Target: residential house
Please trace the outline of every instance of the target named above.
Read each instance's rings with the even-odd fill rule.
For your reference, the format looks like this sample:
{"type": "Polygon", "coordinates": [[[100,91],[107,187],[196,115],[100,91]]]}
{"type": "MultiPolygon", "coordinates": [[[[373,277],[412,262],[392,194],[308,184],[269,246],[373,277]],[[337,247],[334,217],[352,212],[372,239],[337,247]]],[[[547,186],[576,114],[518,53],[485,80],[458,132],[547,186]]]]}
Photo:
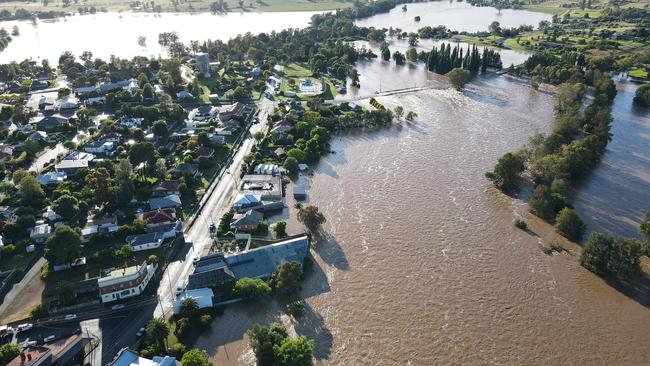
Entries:
{"type": "Polygon", "coordinates": [[[178,314],[180,311],[182,302],[187,299],[190,298],[194,299],[199,309],[207,308],[211,308],[213,305],[214,292],[209,288],[198,288],[200,289],[187,290],[180,294],[179,294],[177,298],[172,301],[172,303],[174,314],[178,314]]]}
{"type": "Polygon", "coordinates": [[[55,165],[55,170],[58,172],[63,172],[69,175],[73,175],[80,169],[87,169],[89,166],[89,160],[78,160],[64,159],[55,165]]]}
{"type": "Polygon", "coordinates": [[[241,193],[257,195],[260,195],[261,199],[267,201],[278,201],[282,200],[282,181],[280,175],[268,175],[256,174],[254,175],[244,175],[241,181],[241,193]]]}
{"type": "Polygon", "coordinates": [[[103,218],[92,217],[87,219],[86,226],[81,231],[82,238],[85,240],[89,239],[90,236],[94,234],[103,233],[107,234],[116,232],[118,229],[118,221],[116,216],[101,217],[103,218]]]}
{"type": "Polygon", "coordinates": [[[61,100],[57,103],[59,111],[60,110],[66,110],[75,109],[79,107],[79,103],[78,99],[73,96],[68,96],[61,100]]]}
{"type": "Polygon", "coordinates": [[[222,127],[224,128],[219,128],[215,129],[215,133],[218,135],[225,136],[229,136],[234,135],[232,134],[236,132],[236,128],[232,127],[222,127]]]}
{"type": "Polygon", "coordinates": [[[41,90],[45,89],[49,87],[49,83],[45,80],[36,80],[32,81],[30,88],[32,91],[37,90],[41,90]]]}
{"type": "Polygon", "coordinates": [[[185,122],[186,129],[194,130],[197,129],[209,129],[210,125],[209,121],[204,121],[188,119],[185,122]]]}
{"type": "Polygon", "coordinates": [[[113,361],[108,364],[108,366],[179,366],[180,364],[174,357],[168,356],[155,356],[151,359],[141,357],[135,352],[127,348],[122,348],[118,353],[113,360],[113,361]]]}
{"type": "Polygon", "coordinates": [[[279,159],[284,159],[286,156],[286,151],[284,148],[280,147],[273,151],[274,156],[279,159]]]}
{"type": "Polygon", "coordinates": [[[114,152],[115,143],[111,141],[97,141],[86,144],[83,150],[89,153],[101,154],[112,155],[114,152]]]}
{"type": "Polygon", "coordinates": [[[116,269],[103,276],[98,279],[98,284],[100,296],[102,303],[107,303],[137,296],[143,293],[154,274],[157,268],[157,264],[149,264],[145,261],[139,265],[116,269]]]}
{"type": "Polygon", "coordinates": [[[226,262],[229,268],[237,279],[244,278],[270,278],[272,274],[276,272],[279,266],[284,263],[296,261],[303,265],[304,259],[309,253],[310,239],[306,234],[295,237],[281,240],[268,245],[249,250],[225,257],[226,262]]]}
{"type": "Polygon", "coordinates": [[[80,87],[76,88],[76,92],[77,96],[81,96],[93,93],[97,91],[97,87],[95,86],[88,86],[84,87],[80,87]]]}
{"type": "Polygon", "coordinates": [[[104,105],[106,102],[106,97],[102,96],[98,96],[100,97],[92,97],[85,100],[85,105],[88,107],[100,105],[104,105]]]}
{"type": "Polygon", "coordinates": [[[232,285],[235,281],[234,274],[231,272],[226,263],[224,254],[222,252],[218,252],[209,255],[200,257],[200,259],[194,263],[195,268],[193,273],[188,277],[187,290],[193,290],[207,287],[216,288],[224,288],[232,285]]]}
{"type": "Polygon", "coordinates": [[[15,209],[14,207],[6,206],[0,206],[0,219],[5,222],[14,222],[16,221],[18,217],[15,213],[15,209]]]}
{"type": "Polygon", "coordinates": [[[176,94],[177,98],[181,100],[186,99],[193,99],[194,97],[191,93],[185,90],[181,90],[183,91],[180,91],[176,94]]]}
{"type": "Polygon", "coordinates": [[[244,112],[245,104],[237,102],[233,104],[228,106],[222,106],[219,110],[218,119],[223,123],[224,123],[232,119],[238,119],[242,117],[244,112]]]}
{"type": "Polygon", "coordinates": [[[303,200],[306,198],[306,194],[305,187],[300,185],[294,185],[293,188],[293,195],[296,200],[303,200]]]}
{"type": "Polygon", "coordinates": [[[141,251],[159,248],[162,244],[164,240],[161,234],[157,232],[144,233],[146,234],[133,235],[126,237],[126,242],[131,246],[133,251],[141,251]]]}
{"type": "Polygon", "coordinates": [[[195,176],[199,175],[199,169],[197,164],[185,163],[181,163],[177,165],[177,166],[170,170],[170,174],[175,177],[179,177],[188,174],[195,177],[195,176]]]}
{"type": "Polygon", "coordinates": [[[46,142],[48,137],[47,132],[43,131],[34,131],[34,132],[28,135],[26,139],[26,141],[46,142]]]}
{"type": "Polygon", "coordinates": [[[138,215],[139,218],[147,223],[147,227],[154,227],[167,224],[172,223],[176,220],[176,213],[175,208],[171,207],[172,208],[160,208],[155,210],[144,212],[138,215]]]}
{"type": "Polygon", "coordinates": [[[242,193],[236,195],[233,205],[236,211],[241,213],[259,206],[262,204],[261,196],[252,194],[240,194],[242,193]]]}
{"type": "Polygon", "coordinates": [[[209,136],[210,141],[216,143],[224,145],[226,142],[225,136],[214,133],[209,136]]]}
{"type": "Polygon", "coordinates": [[[278,165],[274,164],[257,164],[254,169],[254,173],[260,175],[275,175],[280,174],[280,168],[278,165]]]}
{"type": "Polygon", "coordinates": [[[209,158],[213,156],[214,154],[214,149],[210,147],[204,146],[200,146],[200,147],[195,150],[197,157],[204,157],[209,158]]]}
{"type": "Polygon", "coordinates": [[[42,223],[35,226],[29,229],[29,235],[31,240],[37,243],[41,243],[45,241],[52,233],[52,229],[50,225],[42,223]]]}
{"type": "Polygon", "coordinates": [[[61,216],[56,213],[52,208],[51,206],[47,206],[45,212],[43,212],[42,217],[47,220],[51,223],[57,221],[61,219],[61,216]]]}
{"type": "Polygon", "coordinates": [[[52,353],[50,349],[46,347],[33,345],[35,346],[28,345],[26,348],[24,348],[18,356],[9,362],[6,366],[48,366],[52,365],[52,353]]]}
{"type": "Polygon", "coordinates": [[[152,188],[152,195],[156,197],[162,197],[170,195],[176,195],[180,196],[180,192],[179,188],[182,183],[182,180],[168,180],[166,181],[159,182],[152,188]]]}
{"type": "Polygon", "coordinates": [[[149,199],[149,205],[151,210],[154,210],[162,208],[167,208],[174,207],[172,208],[181,207],[182,203],[180,198],[177,194],[173,194],[163,197],[158,197],[149,199]]]}
{"type": "Polygon", "coordinates": [[[40,97],[37,103],[38,105],[38,109],[42,111],[53,111],[55,106],[57,102],[57,98],[56,97],[48,96],[44,96],[40,97]]]}
{"type": "Polygon", "coordinates": [[[253,210],[249,210],[242,214],[235,214],[230,224],[230,228],[235,230],[248,232],[257,230],[258,225],[262,222],[264,218],[264,214],[260,212],[253,210]]]}
{"type": "Polygon", "coordinates": [[[0,147],[0,160],[9,160],[13,158],[13,151],[14,151],[13,147],[9,146],[10,145],[1,144],[0,147]]]}
{"type": "Polygon", "coordinates": [[[56,171],[52,172],[48,172],[43,174],[39,174],[36,178],[42,184],[46,186],[51,185],[58,185],[64,182],[67,178],[67,173],[63,171],[59,172],[56,171]]]}
{"type": "Polygon", "coordinates": [[[219,109],[216,107],[209,105],[204,105],[193,109],[193,110],[188,113],[188,120],[204,121],[209,120],[217,116],[219,109]]]}
{"type": "Polygon", "coordinates": [[[132,129],[133,128],[137,128],[141,127],[142,123],[145,120],[142,118],[136,118],[122,117],[118,122],[119,126],[128,128],[132,129]]]}
{"type": "Polygon", "coordinates": [[[147,227],[146,230],[147,233],[158,233],[162,238],[164,240],[176,237],[179,233],[180,235],[183,231],[183,222],[179,220],[168,223],[164,223],[157,225],[147,227]]]}
{"type": "Polygon", "coordinates": [[[122,140],[122,136],[120,133],[114,132],[106,132],[108,133],[104,133],[101,137],[101,141],[102,140],[106,142],[112,142],[116,144],[120,143],[122,140]]]}
{"type": "Polygon", "coordinates": [[[48,132],[57,131],[68,125],[68,119],[62,116],[58,115],[52,115],[50,116],[44,116],[33,118],[30,124],[37,126],[38,130],[42,130],[48,132]]]}

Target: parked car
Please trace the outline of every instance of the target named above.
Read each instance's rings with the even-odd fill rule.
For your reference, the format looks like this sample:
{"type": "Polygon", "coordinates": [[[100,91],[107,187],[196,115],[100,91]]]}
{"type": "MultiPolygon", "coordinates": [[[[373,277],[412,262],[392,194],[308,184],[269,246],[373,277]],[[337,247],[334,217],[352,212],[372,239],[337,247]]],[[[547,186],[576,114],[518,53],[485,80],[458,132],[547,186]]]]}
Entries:
{"type": "Polygon", "coordinates": [[[31,341],[28,339],[25,340],[18,345],[22,348],[25,348],[29,346],[36,346],[37,342],[35,341],[31,341]]]}
{"type": "Polygon", "coordinates": [[[123,304],[116,304],[111,307],[111,310],[119,310],[124,308],[126,306],[123,304]]]}
{"type": "Polygon", "coordinates": [[[137,337],[141,337],[143,336],[145,332],[145,328],[143,327],[141,328],[140,328],[136,334],[137,337]]]}
{"type": "Polygon", "coordinates": [[[24,323],[17,326],[17,331],[25,331],[30,329],[33,328],[33,324],[31,323],[24,323]]]}
{"type": "Polygon", "coordinates": [[[73,320],[77,318],[77,315],[75,314],[68,314],[63,318],[66,320],[73,320]]]}
{"type": "Polygon", "coordinates": [[[216,225],[213,223],[211,223],[209,227],[210,232],[213,233],[216,231],[216,225]]]}
{"type": "Polygon", "coordinates": [[[44,343],[48,343],[52,341],[56,338],[55,335],[52,335],[45,337],[43,340],[44,343]]]}

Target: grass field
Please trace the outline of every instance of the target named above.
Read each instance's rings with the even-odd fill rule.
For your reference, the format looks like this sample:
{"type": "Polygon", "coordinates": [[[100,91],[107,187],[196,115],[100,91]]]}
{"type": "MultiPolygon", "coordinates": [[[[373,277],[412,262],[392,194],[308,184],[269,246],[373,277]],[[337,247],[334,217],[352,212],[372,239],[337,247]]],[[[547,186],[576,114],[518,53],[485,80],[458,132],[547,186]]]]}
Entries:
{"type": "Polygon", "coordinates": [[[556,7],[551,7],[531,6],[527,6],[523,8],[529,11],[536,12],[537,12],[554,15],[559,15],[567,11],[565,10],[567,9],[556,7]]]}
{"type": "Polygon", "coordinates": [[[648,77],[648,72],[644,69],[632,69],[628,73],[630,77],[641,79],[647,79],[648,77]]]}
{"type": "MultiPolygon", "coordinates": [[[[150,12],[154,11],[152,7],[137,6],[136,1],[128,0],[96,0],[74,1],[68,6],[64,6],[63,0],[49,0],[46,6],[42,1],[29,2],[25,1],[9,1],[0,3],[0,10],[8,10],[13,12],[17,9],[26,9],[32,11],[53,11],[76,12],[79,7],[93,7],[113,12],[119,12],[132,10],[137,11],[150,12]]],[[[245,0],[241,8],[238,0],[226,0],[229,11],[234,12],[248,11],[255,12],[307,11],[323,11],[347,8],[353,5],[352,1],[335,0],[245,0]]],[[[155,7],[160,6],[163,12],[209,12],[211,4],[215,1],[207,0],[182,0],[175,3],[170,0],[154,1],[155,7]]]]}
{"type": "Polygon", "coordinates": [[[313,75],[313,72],[306,67],[306,65],[302,65],[297,63],[291,63],[285,66],[284,66],[282,70],[284,74],[284,76],[297,78],[304,77],[309,77],[313,75]]]}

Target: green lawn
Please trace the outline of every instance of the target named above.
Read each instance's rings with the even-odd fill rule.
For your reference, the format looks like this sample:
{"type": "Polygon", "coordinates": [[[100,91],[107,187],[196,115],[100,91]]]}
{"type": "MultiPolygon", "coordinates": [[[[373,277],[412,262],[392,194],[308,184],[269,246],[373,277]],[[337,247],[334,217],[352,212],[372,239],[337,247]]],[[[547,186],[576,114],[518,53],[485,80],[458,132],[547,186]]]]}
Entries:
{"type": "Polygon", "coordinates": [[[646,70],[644,69],[633,69],[628,72],[628,73],[630,77],[641,79],[646,79],[648,78],[648,74],[646,70]]]}
{"type": "Polygon", "coordinates": [[[529,11],[536,12],[537,12],[554,15],[559,15],[565,12],[567,10],[566,9],[558,7],[545,7],[528,6],[523,8],[529,11]]]}
{"type": "Polygon", "coordinates": [[[283,67],[283,72],[286,77],[298,77],[296,78],[304,77],[308,77],[313,75],[313,73],[307,66],[296,63],[291,63],[283,67]]]}
{"type": "Polygon", "coordinates": [[[14,269],[23,269],[24,266],[30,262],[35,255],[40,254],[40,251],[36,251],[32,253],[26,253],[24,245],[17,245],[16,251],[10,255],[3,253],[0,259],[0,270],[2,272],[14,269]]]}

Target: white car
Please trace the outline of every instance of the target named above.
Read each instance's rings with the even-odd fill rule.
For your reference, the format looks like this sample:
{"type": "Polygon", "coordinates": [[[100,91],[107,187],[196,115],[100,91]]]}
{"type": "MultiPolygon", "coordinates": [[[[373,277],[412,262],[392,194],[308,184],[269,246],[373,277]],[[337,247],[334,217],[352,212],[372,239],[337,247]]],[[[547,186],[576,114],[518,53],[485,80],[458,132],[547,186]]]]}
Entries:
{"type": "Polygon", "coordinates": [[[66,320],[73,320],[77,318],[77,315],[75,314],[68,314],[63,318],[66,320]]]}
{"type": "Polygon", "coordinates": [[[56,338],[55,335],[52,335],[45,337],[43,340],[44,343],[48,343],[52,341],[56,338]]]}
{"type": "Polygon", "coordinates": [[[25,331],[30,329],[33,328],[33,324],[29,323],[25,323],[17,326],[17,331],[25,331]]]}
{"type": "Polygon", "coordinates": [[[28,339],[25,340],[18,345],[22,348],[27,348],[29,346],[36,346],[37,342],[35,341],[31,341],[28,339]]]}
{"type": "Polygon", "coordinates": [[[125,306],[122,304],[116,304],[111,307],[111,310],[119,310],[124,308],[125,306]]]}

